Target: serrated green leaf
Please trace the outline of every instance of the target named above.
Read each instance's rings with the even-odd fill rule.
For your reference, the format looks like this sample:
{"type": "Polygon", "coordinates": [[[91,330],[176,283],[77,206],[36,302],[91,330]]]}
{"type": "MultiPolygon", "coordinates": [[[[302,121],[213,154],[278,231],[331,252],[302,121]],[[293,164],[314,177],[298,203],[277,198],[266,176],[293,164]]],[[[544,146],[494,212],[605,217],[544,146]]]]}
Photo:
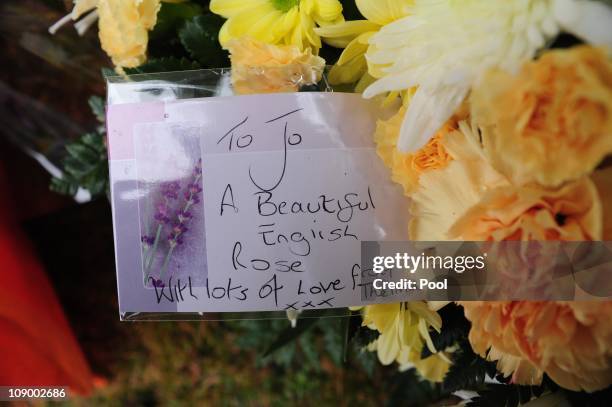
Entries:
{"type": "Polygon", "coordinates": [[[495,363],[487,361],[473,352],[470,343],[466,340],[461,343],[461,348],[455,351],[452,355],[452,363],[444,379],[443,387],[446,391],[451,392],[459,390],[477,390],[482,387],[487,376],[494,377],[497,372],[495,363]]]}
{"type": "MultiPolygon", "coordinates": [[[[442,320],[442,328],[440,333],[433,330],[429,333],[436,351],[442,351],[447,348],[452,346],[460,340],[466,339],[469,333],[470,325],[469,321],[465,318],[463,308],[455,304],[451,303],[442,308],[439,312],[439,314],[442,320]]],[[[427,346],[424,346],[422,351],[421,358],[425,358],[431,356],[432,353],[427,346]]]]}
{"type": "Polygon", "coordinates": [[[106,153],[103,136],[95,133],[87,133],[78,140],[66,146],[66,150],[67,154],[63,162],[63,174],[61,178],[53,178],[50,185],[52,190],[61,194],[74,196],[80,186],[90,192],[93,198],[108,192],[108,169],[106,153]]]}
{"type": "Polygon", "coordinates": [[[60,194],[65,195],[73,196],[77,193],[78,187],[75,183],[63,178],[54,177],[51,181],[50,188],[53,191],[60,194]]]}
{"type": "Polygon", "coordinates": [[[105,152],[106,148],[104,144],[104,139],[102,135],[97,133],[87,133],[81,137],[80,141],[85,145],[95,150],[96,152],[101,153],[105,152]]]}
{"type": "Polygon", "coordinates": [[[352,339],[353,343],[357,346],[363,348],[367,346],[375,340],[377,339],[380,334],[377,330],[371,329],[365,326],[360,326],[355,334],[352,339]]]}
{"type": "Polygon", "coordinates": [[[229,60],[226,52],[221,47],[218,40],[218,33],[225,20],[216,14],[207,14],[205,15],[197,16],[185,22],[183,26],[179,31],[179,37],[184,47],[190,54],[194,60],[207,67],[224,67],[229,65],[229,60]]]}
{"type": "Polygon", "coordinates": [[[81,143],[74,143],[66,146],[66,149],[70,155],[80,162],[88,164],[97,161],[98,155],[95,150],[92,149],[86,145],[81,143]]]}
{"type": "Polygon", "coordinates": [[[96,116],[97,120],[101,122],[105,122],[105,115],[106,115],[104,99],[98,96],[91,96],[88,101],[88,103],[91,109],[93,114],[96,116]]]}
{"type": "Polygon", "coordinates": [[[178,29],[185,21],[202,14],[203,9],[200,5],[189,2],[179,3],[170,3],[162,2],[161,7],[157,15],[157,22],[150,34],[150,39],[159,39],[170,35],[175,36],[178,29]]]}
{"type": "Polygon", "coordinates": [[[128,75],[134,74],[153,73],[164,72],[181,71],[199,69],[200,65],[196,62],[183,58],[179,59],[174,57],[163,57],[165,58],[153,59],[149,59],[147,62],[140,66],[135,68],[126,68],[125,71],[128,75]]]}

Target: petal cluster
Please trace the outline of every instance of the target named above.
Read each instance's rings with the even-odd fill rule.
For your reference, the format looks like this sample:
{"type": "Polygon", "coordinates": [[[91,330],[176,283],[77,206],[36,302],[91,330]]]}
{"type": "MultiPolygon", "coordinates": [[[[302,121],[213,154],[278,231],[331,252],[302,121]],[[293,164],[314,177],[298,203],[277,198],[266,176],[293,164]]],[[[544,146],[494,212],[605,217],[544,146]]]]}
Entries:
{"type": "Polygon", "coordinates": [[[463,302],[466,317],[472,322],[469,339],[475,351],[488,359],[498,361],[498,369],[507,376],[512,375],[513,382],[519,384],[540,384],[544,372],[554,381],[563,387],[575,391],[584,390],[590,392],[604,388],[612,384],[612,350],[609,345],[612,341],[612,302],[541,302],[515,301],[513,302],[463,302]]]}

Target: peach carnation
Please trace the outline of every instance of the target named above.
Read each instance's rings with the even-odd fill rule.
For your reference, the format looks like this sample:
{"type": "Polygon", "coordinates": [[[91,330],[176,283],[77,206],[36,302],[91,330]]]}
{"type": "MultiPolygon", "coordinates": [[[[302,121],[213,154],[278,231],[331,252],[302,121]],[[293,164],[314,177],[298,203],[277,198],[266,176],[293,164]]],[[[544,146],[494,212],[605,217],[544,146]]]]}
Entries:
{"type": "Polygon", "coordinates": [[[452,158],[444,168],[431,170],[421,174],[418,187],[411,197],[412,201],[410,212],[412,216],[409,227],[410,240],[433,241],[453,240],[448,231],[462,215],[481,200],[488,190],[498,187],[510,185],[506,178],[493,169],[485,157],[475,132],[464,122],[459,122],[459,129],[444,136],[441,141],[448,154],[452,158]]]}
{"type": "Polygon", "coordinates": [[[271,45],[250,38],[244,37],[232,41],[227,45],[231,55],[232,75],[232,84],[237,94],[296,92],[300,86],[315,84],[320,81],[325,65],[325,60],[313,54],[309,48],[302,52],[296,45],[271,45]]]}
{"type": "Polygon", "coordinates": [[[498,70],[490,71],[473,90],[470,100],[472,119],[482,132],[483,147],[494,168],[508,177],[518,185],[536,181],[542,185],[556,187],[569,180],[575,180],[591,172],[612,149],[612,65],[603,50],[587,46],[580,46],[569,49],[548,51],[538,60],[526,64],[517,76],[498,70]]]}
{"type": "Polygon", "coordinates": [[[451,237],[476,241],[490,240],[494,241],[511,240],[562,240],[571,241],[600,240],[602,236],[602,208],[596,187],[590,179],[582,178],[581,180],[567,184],[558,190],[548,190],[535,185],[522,187],[510,186],[500,187],[489,190],[477,204],[472,207],[458,219],[448,232],[451,237]]]}
{"type": "Polygon", "coordinates": [[[377,145],[377,152],[385,164],[391,171],[391,179],[403,187],[404,193],[408,196],[416,190],[419,182],[420,175],[429,170],[445,168],[452,159],[442,144],[442,139],[455,129],[456,124],[454,120],[449,120],[424,147],[413,153],[402,153],[397,148],[397,143],[402,122],[406,111],[405,107],[401,107],[399,111],[388,120],[378,120],[374,138],[377,145]]]}
{"type": "Polygon", "coordinates": [[[499,370],[506,376],[511,376],[514,383],[532,385],[541,383],[543,372],[562,387],[576,391],[583,390],[591,392],[604,388],[612,384],[612,323],[612,302],[543,302],[515,301],[513,302],[461,302],[465,309],[465,314],[472,324],[469,336],[473,349],[482,356],[497,362],[499,370]]]}

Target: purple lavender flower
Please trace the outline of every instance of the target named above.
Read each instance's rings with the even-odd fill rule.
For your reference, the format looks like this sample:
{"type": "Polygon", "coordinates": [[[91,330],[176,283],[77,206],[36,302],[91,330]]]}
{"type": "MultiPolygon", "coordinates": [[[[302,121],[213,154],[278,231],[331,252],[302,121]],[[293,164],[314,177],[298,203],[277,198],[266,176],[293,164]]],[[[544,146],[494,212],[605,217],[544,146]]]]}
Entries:
{"type": "Polygon", "coordinates": [[[183,243],[182,235],[188,230],[184,223],[176,222],[173,226],[167,238],[169,244],[172,248],[183,243]]]}
{"type": "Polygon", "coordinates": [[[184,223],[176,222],[173,226],[172,231],[171,229],[171,234],[178,236],[183,233],[184,233],[188,230],[184,223]]]}
{"type": "Polygon", "coordinates": [[[172,233],[170,234],[169,234],[167,239],[169,244],[170,248],[174,249],[175,247],[183,244],[183,239],[182,235],[176,235],[172,233]]]}
{"type": "Polygon", "coordinates": [[[195,165],[193,173],[194,177],[199,178],[200,175],[201,177],[202,171],[202,159],[200,158],[195,165]]]}
{"type": "Polygon", "coordinates": [[[153,236],[143,235],[141,237],[141,241],[143,245],[144,246],[148,248],[154,244],[155,239],[153,236]]]}
{"type": "Polygon", "coordinates": [[[188,185],[186,190],[184,194],[186,200],[187,199],[192,204],[196,204],[200,202],[199,194],[202,190],[202,188],[199,183],[200,182],[193,182],[188,185]]]}
{"type": "Polygon", "coordinates": [[[189,221],[192,217],[193,215],[187,210],[182,209],[178,212],[177,217],[179,222],[184,224],[185,223],[189,221]]]}
{"type": "MultiPolygon", "coordinates": [[[[155,262],[157,250],[163,247],[158,245],[161,233],[167,230],[165,225],[169,225],[173,221],[169,232],[166,237],[169,248],[166,252],[160,270],[160,279],[167,270],[174,249],[178,246],[183,244],[183,240],[184,234],[188,231],[187,226],[193,217],[192,213],[189,211],[190,207],[200,202],[202,189],[201,183],[202,175],[202,160],[199,159],[193,169],[192,178],[183,191],[184,200],[179,200],[179,196],[181,191],[181,186],[180,182],[176,181],[165,183],[160,186],[161,197],[161,201],[157,204],[154,218],[158,223],[155,239],[148,236],[142,236],[143,246],[148,249],[152,239],[152,248],[149,252],[145,262],[145,274],[147,279],[152,271],[152,267],[155,262]],[[169,201],[179,201],[172,205],[176,209],[171,209],[169,201]]],[[[158,282],[163,285],[160,280],[155,280],[154,286],[158,282]]]]}
{"type": "Polygon", "coordinates": [[[160,202],[157,206],[154,218],[158,223],[163,224],[168,223],[170,220],[170,208],[166,202],[160,202]]]}
{"type": "Polygon", "coordinates": [[[161,192],[164,197],[168,199],[174,200],[178,198],[178,194],[180,190],[181,187],[179,182],[177,181],[173,181],[166,183],[162,184],[161,188],[161,192]]]}

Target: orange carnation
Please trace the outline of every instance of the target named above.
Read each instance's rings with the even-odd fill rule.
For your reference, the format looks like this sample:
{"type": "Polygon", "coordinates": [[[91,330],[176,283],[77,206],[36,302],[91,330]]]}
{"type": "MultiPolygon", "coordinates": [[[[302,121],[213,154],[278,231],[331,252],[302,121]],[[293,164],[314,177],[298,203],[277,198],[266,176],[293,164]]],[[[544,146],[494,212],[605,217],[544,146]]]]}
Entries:
{"type": "Polygon", "coordinates": [[[612,384],[612,323],[612,302],[543,302],[515,301],[513,302],[461,302],[465,309],[465,314],[472,324],[469,336],[473,349],[482,356],[498,362],[498,369],[506,376],[512,375],[512,381],[517,384],[540,384],[543,372],[562,387],[575,391],[584,390],[590,392],[602,389],[612,384]]]}
{"type": "Polygon", "coordinates": [[[470,100],[472,118],[481,131],[483,146],[493,167],[517,184],[536,182],[542,185],[556,187],[569,180],[575,180],[591,172],[612,149],[612,65],[604,51],[589,46],[582,46],[569,49],[548,51],[537,61],[526,63],[517,77],[499,70],[489,72],[473,90],[470,100]]]}
{"type": "Polygon", "coordinates": [[[377,152],[385,164],[391,171],[391,179],[403,187],[404,193],[408,196],[415,191],[418,186],[420,175],[429,170],[445,168],[452,159],[443,145],[442,140],[446,135],[454,131],[456,124],[455,120],[449,120],[424,147],[413,153],[402,153],[397,148],[397,142],[401,125],[406,111],[406,107],[401,107],[399,111],[388,120],[379,120],[374,136],[377,147],[377,152]]]}
{"type": "Polygon", "coordinates": [[[300,86],[315,84],[320,81],[325,65],[325,61],[312,53],[310,49],[302,51],[295,45],[271,45],[250,38],[244,37],[232,41],[227,45],[231,55],[232,83],[236,93],[241,94],[297,92],[300,86]]]}

